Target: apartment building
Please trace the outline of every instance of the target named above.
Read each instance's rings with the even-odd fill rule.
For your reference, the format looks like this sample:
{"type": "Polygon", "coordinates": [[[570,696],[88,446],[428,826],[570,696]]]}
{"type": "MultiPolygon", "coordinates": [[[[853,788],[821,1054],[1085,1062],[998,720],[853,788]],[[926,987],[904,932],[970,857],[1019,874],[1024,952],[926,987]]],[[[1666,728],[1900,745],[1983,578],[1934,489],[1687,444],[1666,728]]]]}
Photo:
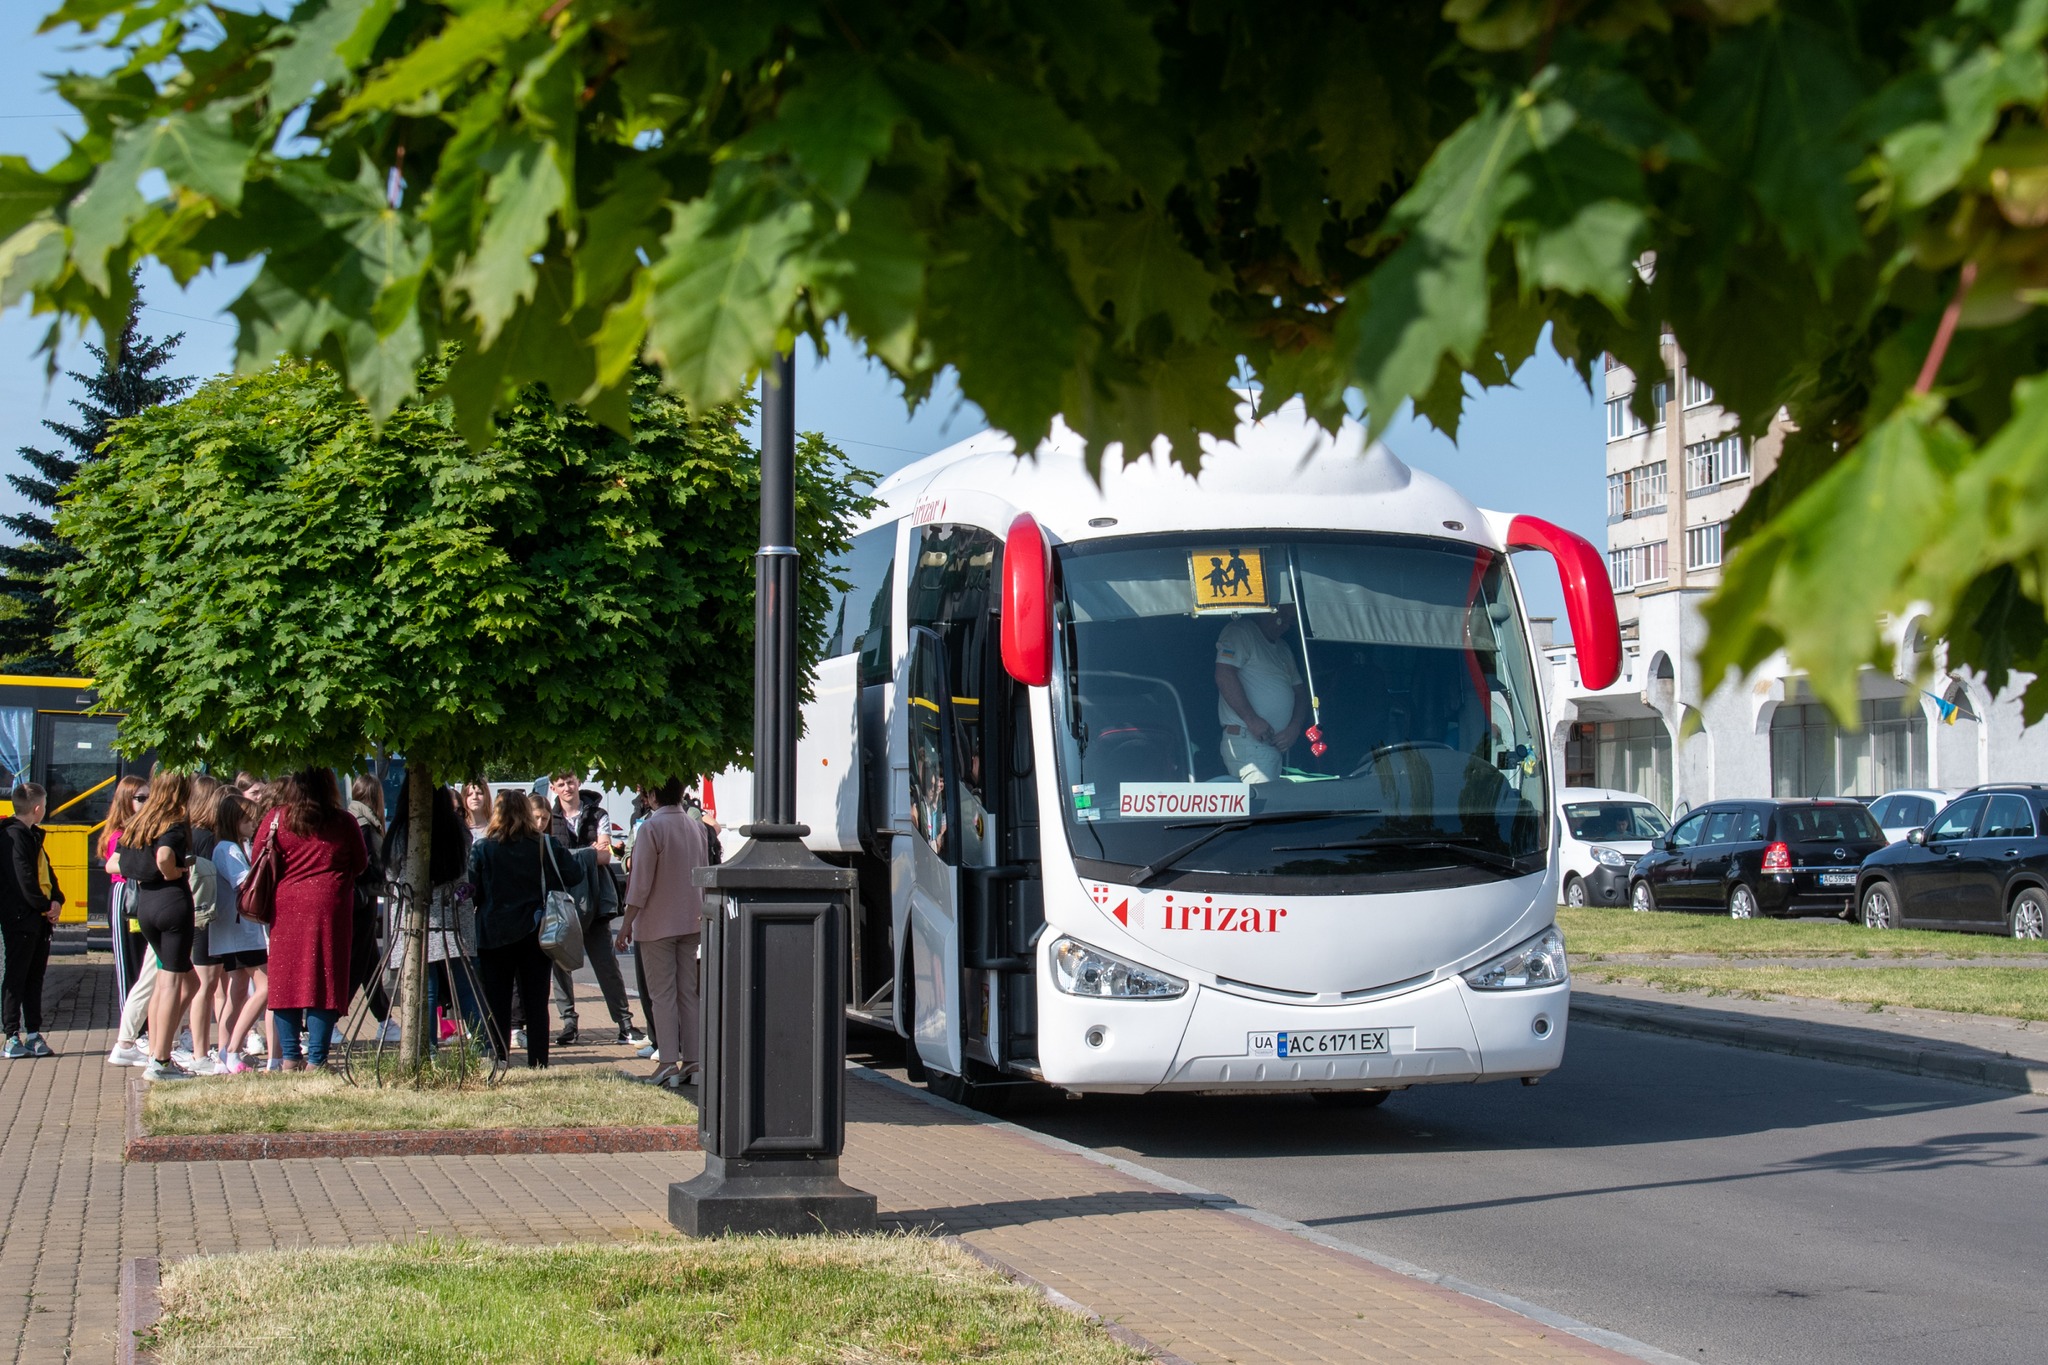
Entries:
{"type": "Polygon", "coordinates": [[[1918,611],[1882,623],[1896,660],[1892,670],[1861,670],[1859,723],[1845,730],[1814,699],[1805,677],[1777,658],[1746,678],[1703,679],[1694,660],[1705,634],[1698,606],[1719,583],[1726,552],[1725,528],[1754,486],[1774,469],[1786,428],[1782,415],[1759,439],[1745,439],[1668,335],[1664,356],[1671,383],[1655,383],[1648,422],[1634,411],[1638,377],[1609,356],[1604,372],[1608,556],[1624,641],[1623,675],[1613,686],[1594,693],[1580,686],[1570,647],[1551,649],[1554,740],[1566,783],[1636,790],[1669,810],[1722,797],[1865,795],[1905,786],[1960,787],[1991,780],[2048,779],[2048,727],[2024,729],[2015,687],[1994,698],[1978,678],[1947,673],[1939,642],[1929,640],[1918,611]]]}

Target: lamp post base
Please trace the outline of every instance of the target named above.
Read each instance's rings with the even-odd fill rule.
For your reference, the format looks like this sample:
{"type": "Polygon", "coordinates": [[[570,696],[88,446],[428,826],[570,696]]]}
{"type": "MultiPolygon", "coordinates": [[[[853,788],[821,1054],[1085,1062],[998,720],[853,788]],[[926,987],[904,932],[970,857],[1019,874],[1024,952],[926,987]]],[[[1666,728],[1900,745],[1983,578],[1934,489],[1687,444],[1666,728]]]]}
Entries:
{"type": "Polygon", "coordinates": [[[707,1153],[705,1171],[694,1179],[669,1186],[669,1222],[685,1235],[698,1238],[756,1234],[788,1236],[822,1233],[854,1233],[874,1231],[877,1220],[877,1197],[845,1185],[838,1175],[838,1159],[784,1159],[732,1161],[707,1153]]]}

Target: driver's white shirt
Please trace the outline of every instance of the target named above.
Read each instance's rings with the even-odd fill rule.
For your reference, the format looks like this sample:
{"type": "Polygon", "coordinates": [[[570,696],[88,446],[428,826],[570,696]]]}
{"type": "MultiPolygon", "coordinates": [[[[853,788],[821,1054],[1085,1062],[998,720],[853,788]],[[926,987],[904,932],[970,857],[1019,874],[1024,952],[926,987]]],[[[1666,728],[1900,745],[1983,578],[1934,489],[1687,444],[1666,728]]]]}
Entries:
{"type": "MultiPolygon", "coordinates": [[[[1301,679],[1296,660],[1285,635],[1279,640],[1268,639],[1254,618],[1239,617],[1225,626],[1217,641],[1217,663],[1237,668],[1246,698],[1261,719],[1276,730],[1284,727],[1293,715],[1296,687],[1301,679]]],[[[1219,691],[1219,720],[1226,725],[1248,726],[1247,718],[1238,715],[1219,691]]]]}

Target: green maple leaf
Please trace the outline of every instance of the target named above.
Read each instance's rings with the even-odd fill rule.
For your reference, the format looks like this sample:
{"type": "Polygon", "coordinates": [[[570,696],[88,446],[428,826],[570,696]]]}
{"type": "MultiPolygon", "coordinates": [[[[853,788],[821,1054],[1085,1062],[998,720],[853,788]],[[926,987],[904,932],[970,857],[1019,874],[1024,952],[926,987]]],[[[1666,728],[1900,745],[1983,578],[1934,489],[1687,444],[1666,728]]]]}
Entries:
{"type": "Polygon", "coordinates": [[[775,353],[778,332],[802,284],[803,272],[796,253],[811,231],[814,211],[807,202],[788,202],[756,216],[734,212],[731,205],[710,197],[676,208],[671,229],[662,242],[663,254],[654,266],[648,351],[661,364],[671,386],[690,405],[705,409],[732,398],[752,372],[775,353]]]}
{"type": "Polygon", "coordinates": [[[1056,221],[1054,234],[1065,256],[1078,294],[1091,311],[1113,310],[1119,341],[1129,345],[1142,323],[1155,316],[1166,315],[1178,337],[1196,341],[1214,329],[1216,317],[1211,297],[1229,284],[1186,249],[1171,223],[1161,214],[1139,208],[1100,219],[1056,221]]]}

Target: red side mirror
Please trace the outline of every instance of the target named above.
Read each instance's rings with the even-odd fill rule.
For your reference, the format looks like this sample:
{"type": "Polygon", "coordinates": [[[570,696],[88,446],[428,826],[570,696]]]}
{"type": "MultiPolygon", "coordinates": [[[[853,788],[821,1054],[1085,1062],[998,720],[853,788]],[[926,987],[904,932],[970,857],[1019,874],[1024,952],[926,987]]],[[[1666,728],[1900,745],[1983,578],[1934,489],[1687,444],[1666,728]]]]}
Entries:
{"type": "Polygon", "coordinates": [[[1032,515],[1022,513],[1012,523],[1004,547],[1000,646],[1005,670],[1017,681],[1032,687],[1050,684],[1052,648],[1051,555],[1044,535],[1032,515]]]}
{"type": "Polygon", "coordinates": [[[1578,658],[1581,683],[1589,689],[1596,690],[1610,686],[1619,675],[1621,652],[1617,612],[1607,568],[1600,551],[1581,536],[1538,518],[1517,514],[1511,522],[1507,539],[1508,550],[1539,549],[1549,553],[1557,565],[1566,599],[1567,613],[1578,658]]]}

